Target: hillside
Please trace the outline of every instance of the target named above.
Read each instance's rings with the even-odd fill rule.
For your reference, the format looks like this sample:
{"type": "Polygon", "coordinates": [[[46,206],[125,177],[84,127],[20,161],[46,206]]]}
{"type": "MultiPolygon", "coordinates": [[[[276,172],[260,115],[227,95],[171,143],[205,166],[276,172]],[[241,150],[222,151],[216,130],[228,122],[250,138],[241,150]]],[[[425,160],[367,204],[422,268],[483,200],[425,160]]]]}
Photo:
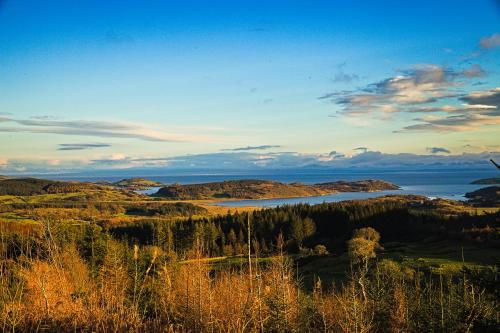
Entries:
{"type": "Polygon", "coordinates": [[[472,184],[485,185],[489,185],[500,184],[500,179],[499,177],[495,177],[493,178],[489,178],[479,179],[472,182],[470,183],[472,184]]]}
{"type": "Polygon", "coordinates": [[[490,186],[488,187],[482,188],[478,190],[471,192],[465,194],[465,197],[469,199],[469,202],[475,205],[480,206],[489,206],[500,207],[500,186],[490,186]]]}
{"type": "Polygon", "coordinates": [[[178,200],[222,199],[261,199],[285,197],[296,197],[324,195],[339,192],[347,192],[372,191],[391,190],[400,188],[395,185],[381,181],[371,180],[348,182],[342,181],[308,185],[300,183],[295,183],[287,184],[278,182],[261,180],[236,180],[230,181],[182,185],[177,184],[162,187],[155,195],[161,197],[178,200]]]}
{"type": "Polygon", "coordinates": [[[98,185],[88,183],[70,182],[64,182],[47,180],[32,178],[9,178],[1,179],[0,177],[0,195],[28,196],[33,195],[80,192],[86,190],[95,189],[101,189],[102,187],[98,185]]]}

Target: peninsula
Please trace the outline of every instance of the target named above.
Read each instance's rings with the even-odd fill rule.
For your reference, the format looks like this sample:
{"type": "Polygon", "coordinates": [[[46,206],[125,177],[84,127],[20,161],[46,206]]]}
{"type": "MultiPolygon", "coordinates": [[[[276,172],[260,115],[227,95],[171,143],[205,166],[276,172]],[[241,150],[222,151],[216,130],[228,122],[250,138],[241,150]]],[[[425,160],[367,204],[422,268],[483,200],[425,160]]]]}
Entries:
{"type": "Polygon", "coordinates": [[[263,180],[233,180],[229,181],[182,185],[178,184],[161,187],[154,196],[172,199],[173,200],[195,200],[218,199],[263,199],[293,197],[315,196],[331,194],[341,192],[359,192],[364,191],[368,192],[390,190],[398,190],[398,186],[390,183],[378,180],[365,180],[348,182],[344,181],[329,182],[310,185],[301,183],[285,183],[263,180]]]}

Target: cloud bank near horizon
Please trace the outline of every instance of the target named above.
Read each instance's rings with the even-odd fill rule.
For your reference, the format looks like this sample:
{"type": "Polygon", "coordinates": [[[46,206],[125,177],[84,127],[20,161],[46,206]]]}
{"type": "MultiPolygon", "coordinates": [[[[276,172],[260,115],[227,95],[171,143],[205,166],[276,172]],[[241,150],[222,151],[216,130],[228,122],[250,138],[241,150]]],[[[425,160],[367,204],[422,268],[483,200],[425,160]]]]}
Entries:
{"type": "Polygon", "coordinates": [[[350,169],[364,170],[377,169],[464,168],[480,168],[489,167],[489,159],[500,160],[500,151],[474,153],[450,154],[447,149],[440,147],[430,147],[427,154],[423,155],[407,153],[392,154],[369,150],[349,156],[335,151],[323,154],[309,154],[293,152],[269,152],[265,153],[243,152],[226,152],[203,154],[186,155],[170,157],[134,157],[121,154],[116,154],[98,159],[88,160],[69,160],[65,161],[55,160],[14,160],[0,159],[0,174],[30,174],[57,172],[90,172],[100,170],[146,169],[157,170],[256,170],[315,168],[350,169]]]}

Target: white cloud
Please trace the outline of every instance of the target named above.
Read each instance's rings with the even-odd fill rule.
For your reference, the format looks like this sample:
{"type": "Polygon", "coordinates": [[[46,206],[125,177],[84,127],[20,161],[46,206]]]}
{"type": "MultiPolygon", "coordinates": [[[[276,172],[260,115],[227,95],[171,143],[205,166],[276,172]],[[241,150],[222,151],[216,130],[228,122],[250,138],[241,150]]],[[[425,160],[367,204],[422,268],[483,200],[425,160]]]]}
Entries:
{"type": "MultiPolygon", "coordinates": [[[[393,113],[399,111],[404,111],[405,107],[415,105],[434,102],[442,98],[446,98],[456,96],[456,92],[449,89],[458,85],[456,78],[466,74],[455,72],[433,64],[423,64],[415,66],[399,75],[371,84],[362,89],[356,91],[327,94],[318,98],[332,100],[342,107],[342,114],[353,116],[358,116],[370,113],[393,113]]],[[[469,76],[477,75],[478,68],[474,67],[467,71],[469,76]]]]}
{"type": "Polygon", "coordinates": [[[488,49],[492,49],[498,47],[500,47],[500,35],[499,33],[495,33],[490,36],[481,38],[480,43],[479,43],[481,48],[488,49]]]}
{"type": "Polygon", "coordinates": [[[469,69],[465,69],[462,71],[462,75],[467,78],[471,78],[482,77],[486,76],[486,71],[478,64],[472,64],[469,69]]]}

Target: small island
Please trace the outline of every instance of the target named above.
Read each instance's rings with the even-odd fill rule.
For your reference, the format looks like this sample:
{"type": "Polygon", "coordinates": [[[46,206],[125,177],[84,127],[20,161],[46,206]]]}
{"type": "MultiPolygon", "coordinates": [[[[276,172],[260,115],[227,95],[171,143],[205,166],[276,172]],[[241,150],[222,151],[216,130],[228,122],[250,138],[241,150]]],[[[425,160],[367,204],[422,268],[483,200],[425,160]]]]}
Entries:
{"type": "Polygon", "coordinates": [[[351,181],[340,181],[330,182],[315,184],[314,186],[328,191],[341,192],[374,192],[390,190],[398,190],[401,188],[394,184],[385,181],[368,179],[369,180],[351,181]]]}
{"type": "Polygon", "coordinates": [[[118,187],[122,189],[132,190],[136,191],[137,190],[142,190],[147,189],[153,187],[159,187],[164,185],[162,183],[143,178],[130,178],[128,179],[123,179],[117,182],[111,184],[114,186],[118,187]]]}
{"type": "Polygon", "coordinates": [[[232,180],[228,181],[183,185],[177,184],[165,186],[159,189],[155,196],[177,200],[196,200],[219,199],[263,199],[314,196],[324,195],[342,192],[359,192],[364,191],[369,192],[389,190],[396,190],[400,187],[390,183],[378,180],[365,180],[348,182],[342,181],[330,182],[310,185],[299,183],[292,183],[288,184],[279,182],[263,180],[232,180]]]}

